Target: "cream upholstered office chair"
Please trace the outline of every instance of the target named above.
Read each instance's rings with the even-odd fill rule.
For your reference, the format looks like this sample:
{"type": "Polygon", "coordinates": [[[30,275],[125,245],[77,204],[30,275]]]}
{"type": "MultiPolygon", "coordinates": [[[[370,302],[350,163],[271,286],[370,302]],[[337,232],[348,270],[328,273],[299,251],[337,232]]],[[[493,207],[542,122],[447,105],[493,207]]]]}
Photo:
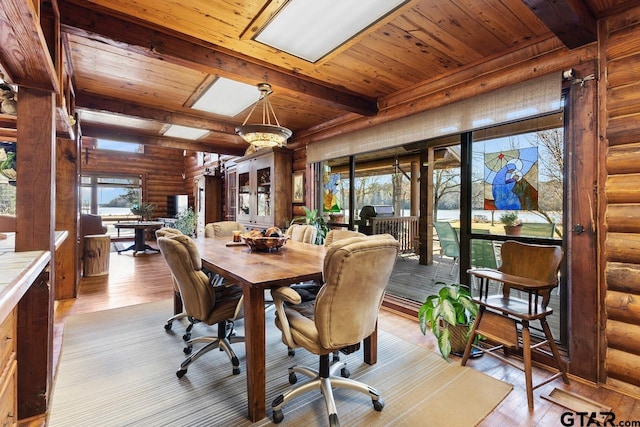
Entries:
{"type": "Polygon", "coordinates": [[[243,342],[245,338],[234,335],[233,321],[242,316],[242,291],[237,285],[223,286],[212,286],[208,277],[202,270],[202,263],[199,251],[189,236],[181,235],[175,235],[168,237],[159,237],[157,241],[159,248],[173,275],[180,291],[185,310],[190,320],[203,322],[209,325],[218,324],[218,333],[216,337],[199,337],[191,339],[186,343],[185,353],[190,355],[193,344],[203,342],[207,344],[189,356],[182,364],[176,375],[180,378],[187,372],[188,366],[205,353],[216,348],[224,350],[232,362],[234,375],[240,374],[239,361],[231,347],[231,343],[243,342]]]}
{"type": "MultiPolygon", "coordinates": [[[[217,222],[209,223],[205,225],[205,238],[218,237],[228,237],[232,236],[234,231],[244,231],[244,226],[238,222],[232,221],[221,221],[217,222]]],[[[218,286],[223,284],[224,278],[217,274],[204,270],[205,273],[209,276],[211,281],[214,285],[218,286]]]]}
{"type": "Polygon", "coordinates": [[[314,226],[306,224],[291,224],[286,231],[285,235],[291,240],[300,242],[307,243],[315,244],[317,235],[317,230],[314,226]]]}
{"type": "MultiPolygon", "coordinates": [[[[168,227],[163,227],[155,231],[156,239],[160,237],[168,237],[176,235],[182,235],[183,233],[179,230],[174,228],[168,227]]],[[[181,312],[174,315],[168,319],[164,327],[168,331],[172,329],[173,322],[180,319],[188,317],[186,312],[183,307],[181,312]]],[[[175,279],[172,274],[172,279],[173,283],[174,293],[181,306],[182,302],[179,289],[177,283],[175,279]]],[[[191,337],[191,332],[196,322],[190,322],[183,336],[184,341],[188,341],[191,337]]]]}
{"type": "Polygon", "coordinates": [[[232,236],[233,231],[243,231],[244,227],[240,223],[233,221],[220,221],[218,222],[209,223],[205,225],[205,237],[221,237],[232,236]]]}
{"type": "Polygon", "coordinates": [[[561,246],[529,244],[515,241],[505,241],[501,247],[502,265],[497,269],[471,269],[468,273],[481,279],[480,295],[473,300],[479,305],[479,311],[469,336],[461,364],[466,365],[473,347],[524,371],[529,410],[534,408],[533,390],[559,377],[568,384],[568,377],[546,318],[554,311],[548,306],[551,290],[558,285],[558,274],[563,255],[561,246]],[[534,387],[532,379],[532,351],[536,351],[554,359],[558,369],[556,373],[547,377],[534,387]],[[522,352],[524,364],[517,364],[505,357],[502,353],[498,354],[496,350],[522,352]],[[502,283],[502,293],[498,295],[489,295],[488,289],[489,281],[497,281],[502,283]],[[532,345],[530,329],[539,330],[545,338],[532,345]],[[528,295],[526,299],[515,298],[511,290],[518,290],[528,295]],[[542,329],[534,328],[531,323],[538,320],[542,329]],[[475,336],[483,336],[486,340],[475,343],[475,336]],[[550,351],[543,349],[546,344],[550,351]]]}
{"type": "MultiPolygon", "coordinates": [[[[303,303],[314,301],[322,283],[308,282],[305,283],[297,284],[292,286],[300,295],[303,303]]],[[[365,237],[366,235],[357,231],[347,230],[331,230],[326,234],[324,245],[326,247],[338,240],[354,237],[365,237]]],[[[288,356],[295,356],[295,349],[288,347],[288,356]]],[[[339,361],[339,352],[334,352],[333,361],[339,361]]],[[[299,304],[295,309],[306,310],[305,306],[299,304]]]]}
{"type": "Polygon", "coordinates": [[[338,425],[338,421],[332,387],[348,388],[366,394],[371,398],[375,410],[381,411],[384,405],[377,390],[372,387],[348,378],[350,374],[344,362],[330,364],[329,355],[335,351],[357,345],[376,330],[377,317],[390,276],[399,252],[399,244],[390,234],[343,239],[329,246],[324,260],[323,275],[325,283],[318,294],[312,310],[302,313],[285,304],[298,304],[301,297],[290,287],[273,288],[272,293],[276,306],[276,326],[282,331],[283,341],[291,348],[301,347],[319,356],[319,370],[295,366],[289,369],[289,382],[294,385],[297,381],[296,372],[313,378],[309,381],[288,390],[273,401],[273,422],[278,423],[284,419],[282,408],[285,403],[310,390],[320,389],[325,400],[331,426],[338,425]],[[335,376],[339,371],[342,376],[335,376]]]}
{"type": "Polygon", "coordinates": [[[352,237],[363,237],[366,235],[357,231],[337,229],[328,231],[327,236],[326,234],[324,245],[328,246],[336,241],[352,237]]]}

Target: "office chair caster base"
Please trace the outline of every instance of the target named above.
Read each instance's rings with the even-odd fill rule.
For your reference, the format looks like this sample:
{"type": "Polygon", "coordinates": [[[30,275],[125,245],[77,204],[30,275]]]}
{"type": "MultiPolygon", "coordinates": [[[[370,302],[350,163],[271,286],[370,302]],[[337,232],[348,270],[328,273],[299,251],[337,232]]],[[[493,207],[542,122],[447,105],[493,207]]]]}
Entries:
{"type": "Polygon", "coordinates": [[[288,356],[293,357],[291,356],[295,356],[295,349],[289,348],[288,349],[288,356]]]}
{"type": "Polygon", "coordinates": [[[239,375],[240,373],[241,372],[239,367],[234,367],[232,371],[232,374],[235,375],[239,375]]]}
{"type": "Polygon", "coordinates": [[[192,346],[188,346],[183,349],[184,354],[188,355],[192,353],[192,346]]]}
{"type": "Polygon", "coordinates": [[[164,328],[166,331],[170,331],[172,328],[172,322],[167,322],[164,326],[164,328]]]}
{"type": "Polygon", "coordinates": [[[191,338],[191,334],[189,333],[185,333],[187,334],[184,334],[182,338],[183,338],[184,341],[189,341],[191,338]]]}
{"type": "Polygon", "coordinates": [[[345,378],[349,378],[350,376],[350,371],[345,367],[346,368],[342,368],[340,372],[342,377],[345,378]]]}
{"type": "Polygon", "coordinates": [[[330,427],[339,427],[340,425],[337,414],[330,414],[329,417],[329,423],[330,427]]]}
{"type": "Polygon", "coordinates": [[[176,376],[179,378],[181,378],[187,373],[187,369],[181,369],[176,372],[176,376]]]}
{"type": "Polygon", "coordinates": [[[379,412],[383,409],[385,405],[383,400],[381,399],[376,400],[372,399],[372,403],[375,410],[379,412]]]}
{"type": "Polygon", "coordinates": [[[282,410],[274,410],[273,412],[272,419],[275,424],[277,424],[283,421],[284,417],[282,410]]]}
{"type": "Polygon", "coordinates": [[[294,372],[290,372],[289,375],[288,380],[291,385],[293,385],[297,383],[297,377],[295,373],[294,372]]]}

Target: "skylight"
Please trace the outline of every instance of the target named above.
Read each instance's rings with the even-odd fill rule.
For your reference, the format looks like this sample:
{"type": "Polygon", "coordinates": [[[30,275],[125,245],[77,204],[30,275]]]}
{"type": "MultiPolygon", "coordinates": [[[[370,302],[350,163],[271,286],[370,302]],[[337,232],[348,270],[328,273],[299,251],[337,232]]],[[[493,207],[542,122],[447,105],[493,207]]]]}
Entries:
{"type": "Polygon", "coordinates": [[[204,129],[194,128],[178,125],[171,125],[164,134],[164,136],[171,137],[186,139],[196,140],[209,132],[208,130],[204,129]]]}
{"type": "Polygon", "coordinates": [[[277,14],[258,34],[254,39],[260,42],[311,62],[315,62],[391,12],[408,0],[321,0],[290,0],[277,14]]]}
{"type": "Polygon", "coordinates": [[[260,95],[255,86],[239,82],[222,77],[218,77],[191,107],[195,109],[229,117],[233,117],[239,114],[257,101],[260,95]]]}

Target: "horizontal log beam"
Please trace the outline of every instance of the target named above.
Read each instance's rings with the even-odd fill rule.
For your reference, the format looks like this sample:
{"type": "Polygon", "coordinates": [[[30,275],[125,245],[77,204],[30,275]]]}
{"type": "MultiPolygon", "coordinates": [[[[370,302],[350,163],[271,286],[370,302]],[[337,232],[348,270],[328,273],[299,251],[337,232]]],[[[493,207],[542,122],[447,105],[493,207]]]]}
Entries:
{"type": "Polygon", "coordinates": [[[50,55],[44,35],[40,25],[39,18],[31,0],[3,0],[0,9],[0,54],[0,61],[12,82],[18,85],[51,92],[59,93],[59,84],[56,70],[50,55]]]}
{"type": "Polygon", "coordinates": [[[597,41],[597,27],[595,19],[583,1],[569,0],[522,0],[536,16],[570,49],[576,48],[597,41]]]}
{"type": "Polygon", "coordinates": [[[607,291],[605,299],[605,303],[607,311],[607,316],[608,320],[614,320],[631,324],[640,325],[640,302],[637,294],[632,294],[614,291],[607,291]]]}
{"type": "Polygon", "coordinates": [[[145,145],[152,145],[178,149],[185,149],[189,150],[239,156],[243,155],[247,146],[230,147],[228,141],[220,143],[188,140],[184,139],[160,137],[142,133],[137,133],[133,130],[114,127],[89,125],[85,124],[82,127],[83,138],[93,138],[106,139],[118,141],[137,143],[145,145]]]}
{"type": "Polygon", "coordinates": [[[608,232],[606,236],[605,245],[605,256],[607,261],[612,262],[616,262],[636,264],[640,264],[640,234],[634,233],[624,233],[608,232]]]}
{"type": "Polygon", "coordinates": [[[197,128],[205,128],[212,132],[216,132],[228,134],[235,134],[235,126],[234,124],[201,115],[197,115],[164,110],[132,103],[128,100],[103,97],[81,93],[76,97],[76,109],[81,109],[93,111],[121,114],[130,118],[130,116],[162,122],[168,124],[173,124],[197,128]]]}
{"type": "Polygon", "coordinates": [[[130,22],[67,2],[60,2],[62,31],[67,33],[98,40],[109,45],[152,58],[158,59],[215,75],[220,75],[252,84],[265,81],[269,83],[281,93],[301,99],[307,98],[308,102],[365,115],[374,115],[378,111],[376,101],[366,97],[331,87],[301,76],[292,71],[280,69],[260,63],[257,60],[225,52],[217,46],[200,41],[197,43],[130,22]]]}
{"type": "Polygon", "coordinates": [[[637,374],[637,367],[640,366],[640,355],[633,354],[619,350],[609,348],[606,357],[607,376],[617,379],[636,386],[640,386],[640,378],[637,374]]]}
{"type": "Polygon", "coordinates": [[[606,168],[608,173],[612,175],[619,174],[640,173],[640,142],[633,144],[626,144],[609,147],[606,157],[606,168]]]}
{"type": "Polygon", "coordinates": [[[605,276],[606,276],[607,289],[620,292],[632,293],[640,295],[640,265],[636,264],[628,263],[609,262],[606,266],[605,276]]]}
{"type": "Polygon", "coordinates": [[[631,233],[640,233],[640,217],[637,212],[640,208],[640,203],[626,203],[624,204],[607,204],[605,215],[609,233],[610,232],[631,233]]]}
{"type": "Polygon", "coordinates": [[[640,325],[608,320],[606,328],[607,344],[609,347],[632,353],[636,355],[640,355],[640,325]]]}
{"type": "Polygon", "coordinates": [[[640,193],[637,188],[640,188],[640,173],[636,173],[634,174],[610,175],[607,179],[605,185],[605,191],[608,203],[640,203],[640,193]]]}

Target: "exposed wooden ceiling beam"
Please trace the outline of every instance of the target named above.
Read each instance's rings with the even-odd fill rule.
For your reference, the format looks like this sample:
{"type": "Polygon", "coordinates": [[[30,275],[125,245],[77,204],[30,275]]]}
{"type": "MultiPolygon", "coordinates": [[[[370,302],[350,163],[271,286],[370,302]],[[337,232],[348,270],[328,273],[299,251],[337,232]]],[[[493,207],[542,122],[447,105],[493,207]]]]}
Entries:
{"type": "Polygon", "coordinates": [[[117,141],[121,141],[172,148],[231,155],[236,156],[240,156],[244,154],[246,147],[230,147],[228,143],[222,144],[173,138],[160,137],[136,132],[129,129],[125,129],[113,126],[98,126],[90,124],[82,124],[82,131],[83,137],[107,139],[117,141]]]}
{"type": "Polygon", "coordinates": [[[217,132],[227,134],[235,134],[235,125],[230,123],[210,118],[203,115],[195,115],[184,113],[168,111],[132,103],[126,100],[97,96],[84,93],[79,93],[76,98],[76,108],[102,112],[107,112],[147,119],[169,124],[173,124],[191,127],[207,129],[212,132],[217,132]]]}
{"type": "Polygon", "coordinates": [[[300,76],[291,71],[279,69],[260,63],[256,60],[225,52],[219,47],[199,41],[198,44],[127,21],[105,14],[93,11],[62,0],[60,4],[62,31],[97,40],[110,45],[143,55],[216,75],[220,75],[253,84],[264,81],[269,83],[282,93],[322,105],[364,115],[373,115],[378,111],[376,101],[372,99],[330,87],[300,76]]]}
{"type": "Polygon", "coordinates": [[[47,44],[40,23],[39,18],[31,0],[2,0],[2,7],[0,7],[0,54],[0,61],[12,82],[18,85],[59,93],[59,84],[55,68],[48,49],[47,44]]]}
{"type": "Polygon", "coordinates": [[[596,21],[592,14],[585,4],[580,0],[522,0],[544,24],[570,49],[576,48],[597,41],[597,30],[596,21]]]}

